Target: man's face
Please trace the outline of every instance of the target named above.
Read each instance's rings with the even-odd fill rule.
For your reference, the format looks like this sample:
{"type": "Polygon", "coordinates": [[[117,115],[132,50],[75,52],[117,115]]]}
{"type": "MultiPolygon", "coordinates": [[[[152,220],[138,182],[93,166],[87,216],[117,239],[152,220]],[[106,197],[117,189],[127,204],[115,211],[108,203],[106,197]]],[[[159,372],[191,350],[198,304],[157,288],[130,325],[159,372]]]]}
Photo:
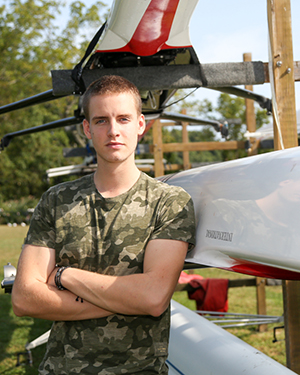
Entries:
{"type": "Polygon", "coordinates": [[[277,194],[280,200],[285,202],[288,203],[300,203],[300,180],[294,179],[289,179],[291,180],[286,180],[281,182],[279,185],[278,194],[277,194]]]}
{"type": "Polygon", "coordinates": [[[144,115],[138,115],[135,101],[133,97],[130,93],[124,93],[120,94],[110,94],[92,97],[89,105],[90,121],[84,120],[83,125],[86,136],[93,141],[93,145],[97,153],[98,163],[102,161],[113,163],[121,163],[131,158],[134,159],[134,153],[136,148],[138,136],[144,133],[145,125],[144,115]]]}

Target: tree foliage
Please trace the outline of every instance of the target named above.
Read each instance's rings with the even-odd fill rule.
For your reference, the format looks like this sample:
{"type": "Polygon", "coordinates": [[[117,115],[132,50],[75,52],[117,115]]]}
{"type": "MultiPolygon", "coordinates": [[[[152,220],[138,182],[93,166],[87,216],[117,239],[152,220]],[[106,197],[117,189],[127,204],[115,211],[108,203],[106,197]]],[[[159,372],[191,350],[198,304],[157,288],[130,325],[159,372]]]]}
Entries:
{"type": "MultiPolygon", "coordinates": [[[[80,60],[92,36],[101,25],[106,11],[104,3],[99,2],[88,8],[83,2],[77,1],[70,5],[68,18],[65,14],[61,15],[62,10],[66,11],[61,0],[5,0],[0,10],[0,107],[49,90],[52,86],[50,71],[57,69],[70,69],[80,60]]],[[[29,195],[39,197],[46,187],[45,172],[48,168],[65,165],[66,161],[63,157],[62,148],[72,145],[74,141],[72,135],[62,129],[14,138],[9,146],[0,156],[0,201],[25,197],[29,195]]],[[[78,99],[73,97],[68,97],[63,99],[57,100],[8,113],[0,116],[0,137],[8,133],[40,125],[63,118],[73,116],[73,112],[76,108],[78,99]]]]}
{"type": "MultiPolygon", "coordinates": [[[[246,113],[245,100],[244,98],[232,96],[228,94],[223,93],[219,96],[216,110],[220,116],[220,121],[224,122],[226,120],[228,123],[228,129],[229,133],[227,139],[240,141],[245,139],[244,135],[247,129],[246,120],[246,113]]],[[[269,122],[269,119],[266,110],[261,110],[258,106],[256,102],[254,105],[255,110],[256,122],[256,129],[258,129],[264,124],[269,122]]],[[[230,150],[222,152],[222,160],[230,160],[238,158],[247,156],[246,150],[240,149],[238,150],[230,150]]]]}
{"type": "MultiPolygon", "coordinates": [[[[58,69],[72,69],[80,60],[89,42],[106,17],[107,8],[104,3],[99,1],[90,7],[79,1],[70,4],[67,15],[62,0],[2,0],[0,8],[0,107],[50,90],[52,86],[50,71],[58,69]]],[[[48,186],[45,173],[48,168],[62,166],[71,162],[65,159],[62,152],[63,147],[75,147],[77,141],[72,134],[64,129],[58,129],[14,138],[9,146],[0,156],[0,203],[6,200],[32,196],[38,198],[48,186]]],[[[187,114],[205,119],[215,119],[221,122],[228,119],[229,127],[229,139],[239,140],[243,138],[245,127],[245,107],[243,99],[221,93],[217,106],[213,106],[208,100],[198,101],[193,94],[181,100],[187,94],[179,90],[172,106],[172,112],[180,112],[184,109],[187,114]],[[241,120],[239,124],[232,122],[237,119],[241,120]]],[[[77,107],[78,98],[72,96],[0,115],[0,137],[11,132],[40,125],[71,116],[77,107]]],[[[190,162],[207,162],[220,161],[237,157],[237,153],[215,151],[211,152],[190,152],[190,162]]],[[[199,126],[189,128],[190,141],[195,142],[219,140],[220,137],[211,126],[199,126]]],[[[163,142],[183,142],[180,128],[163,128],[163,142]]],[[[163,155],[169,163],[182,164],[182,153],[170,153],[163,155]]],[[[266,115],[257,108],[257,126],[261,126],[266,120],[266,115]]],[[[142,142],[152,143],[151,131],[142,142]]]]}
{"type": "MultiPolygon", "coordinates": [[[[228,94],[223,93],[219,96],[217,105],[216,110],[221,116],[221,121],[227,120],[229,123],[229,134],[228,139],[235,140],[243,140],[243,135],[247,129],[246,122],[245,103],[245,99],[238,97],[234,97],[228,94]],[[234,121],[236,120],[240,120],[240,123],[234,121]]],[[[264,124],[269,122],[268,116],[266,110],[259,109],[255,103],[256,127],[258,129],[264,124]]]]}

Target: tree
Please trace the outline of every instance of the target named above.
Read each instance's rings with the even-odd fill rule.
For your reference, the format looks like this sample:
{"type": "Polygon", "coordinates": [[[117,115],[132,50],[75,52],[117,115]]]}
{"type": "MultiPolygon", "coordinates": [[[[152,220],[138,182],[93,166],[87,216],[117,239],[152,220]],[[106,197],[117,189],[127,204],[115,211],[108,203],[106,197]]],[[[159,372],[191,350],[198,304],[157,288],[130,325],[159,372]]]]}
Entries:
{"type": "MultiPolygon", "coordinates": [[[[233,140],[243,140],[244,138],[243,134],[244,134],[246,130],[245,99],[238,97],[234,97],[225,93],[219,95],[216,111],[221,115],[222,121],[227,120],[229,121],[229,133],[228,139],[233,140]],[[240,123],[232,121],[239,119],[240,123]],[[230,123],[231,119],[231,125],[230,123]]],[[[266,111],[259,109],[255,104],[256,122],[256,129],[260,128],[264,124],[269,122],[266,111]]]]}
{"type": "MultiPolygon", "coordinates": [[[[106,9],[103,2],[98,2],[89,8],[79,1],[70,4],[70,14],[65,26],[61,28],[57,24],[57,18],[63,8],[63,2],[59,0],[4,0],[4,5],[0,6],[0,106],[8,104],[52,89],[50,71],[56,69],[71,69],[81,58],[93,33],[101,26],[106,9]],[[90,33],[87,37],[83,32],[88,24],[90,33]]],[[[66,165],[67,161],[63,157],[62,148],[72,145],[75,141],[71,134],[62,129],[58,129],[15,138],[4,152],[0,156],[0,202],[9,199],[14,199],[30,195],[39,197],[48,185],[44,175],[49,167],[66,165]]],[[[0,125],[1,136],[11,132],[39,125],[67,117],[73,116],[73,112],[77,107],[78,98],[72,97],[62,99],[5,114],[0,116],[1,126],[0,125]]]]}
{"type": "MultiPolygon", "coordinates": [[[[219,96],[217,105],[215,109],[220,115],[221,119],[220,122],[228,121],[228,129],[229,131],[228,140],[245,140],[244,135],[247,129],[246,122],[246,116],[245,99],[239,97],[235,97],[225,93],[223,93],[219,96]]],[[[266,110],[261,110],[255,102],[256,128],[258,129],[264,124],[269,122],[266,110]]],[[[223,151],[222,154],[223,160],[230,160],[238,158],[247,156],[246,150],[239,150],[233,151],[223,151]]]]}

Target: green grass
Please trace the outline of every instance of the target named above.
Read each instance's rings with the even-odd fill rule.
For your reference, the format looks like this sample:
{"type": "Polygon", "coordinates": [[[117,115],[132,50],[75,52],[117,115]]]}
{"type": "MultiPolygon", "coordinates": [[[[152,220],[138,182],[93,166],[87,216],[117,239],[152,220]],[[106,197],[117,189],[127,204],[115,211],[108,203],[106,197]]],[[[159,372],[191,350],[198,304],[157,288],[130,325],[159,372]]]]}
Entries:
{"type": "MultiPolygon", "coordinates": [[[[32,349],[33,361],[33,366],[25,365],[26,359],[24,355],[20,357],[24,364],[16,368],[18,352],[24,352],[25,344],[35,339],[48,330],[51,326],[51,322],[38,319],[28,318],[18,318],[13,314],[11,306],[11,296],[0,290],[0,374],[19,374],[36,375],[38,366],[44,354],[45,349],[45,345],[32,349]]],[[[285,365],[285,345],[284,341],[273,343],[273,328],[277,324],[268,326],[267,332],[258,332],[256,326],[251,326],[240,328],[229,329],[227,330],[272,358],[285,365]]],[[[14,227],[0,226],[0,279],[3,280],[3,266],[9,262],[16,267],[19,256],[21,251],[21,247],[28,228],[24,227],[14,227]]],[[[229,312],[245,313],[256,314],[256,287],[229,288],[229,312]]],[[[283,315],[282,290],[280,286],[266,286],[267,314],[272,315],[283,315]]],[[[204,277],[215,278],[226,278],[230,279],[239,278],[246,278],[247,276],[216,269],[203,269],[195,271],[204,277]]],[[[186,292],[175,292],[174,299],[191,309],[195,311],[196,307],[195,301],[189,300],[186,292]]],[[[277,334],[277,338],[283,340],[284,336],[283,330],[279,330],[277,334]]]]}
{"type": "MultiPolygon", "coordinates": [[[[20,355],[20,361],[23,364],[16,368],[18,353],[24,352],[26,343],[35,339],[48,330],[51,326],[51,322],[38,319],[28,318],[19,318],[14,315],[11,306],[11,296],[7,294],[1,289],[0,294],[0,360],[0,374],[19,374],[36,375],[38,366],[42,359],[45,351],[45,344],[32,350],[33,360],[33,366],[25,365],[27,358],[25,355],[20,355]]],[[[19,226],[15,227],[0,226],[0,278],[3,279],[3,266],[9,262],[16,267],[19,256],[21,251],[21,247],[28,228],[19,226]]]]}

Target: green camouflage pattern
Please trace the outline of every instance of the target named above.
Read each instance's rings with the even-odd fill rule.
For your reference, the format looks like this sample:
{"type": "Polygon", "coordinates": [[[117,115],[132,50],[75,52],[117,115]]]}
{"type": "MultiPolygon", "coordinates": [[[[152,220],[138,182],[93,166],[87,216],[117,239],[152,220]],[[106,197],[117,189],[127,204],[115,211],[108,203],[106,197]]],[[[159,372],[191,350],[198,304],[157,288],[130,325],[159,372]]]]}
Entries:
{"type": "MultiPolygon", "coordinates": [[[[191,249],[195,244],[195,236],[194,208],[191,198],[182,188],[168,185],[141,173],[140,178],[128,192],[112,198],[103,198],[95,187],[93,175],[86,176],[78,180],[61,184],[51,188],[44,194],[34,213],[25,243],[55,249],[57,266],[70,266],[107,275],[126,275],[143,272],[144,251],[149,240],[157,239],[172,239],[188,242],[191,249]]],[[[138,374],[167,374],[168,370],[165,361],[167,357],[170,320],[170,313],[168,308],[160,317],[144,316],[132,316],[115,314],[105,318],[80,321],[67,321],[53,323],[45,357],[40,367],[40,374],[138,374]]]]}

